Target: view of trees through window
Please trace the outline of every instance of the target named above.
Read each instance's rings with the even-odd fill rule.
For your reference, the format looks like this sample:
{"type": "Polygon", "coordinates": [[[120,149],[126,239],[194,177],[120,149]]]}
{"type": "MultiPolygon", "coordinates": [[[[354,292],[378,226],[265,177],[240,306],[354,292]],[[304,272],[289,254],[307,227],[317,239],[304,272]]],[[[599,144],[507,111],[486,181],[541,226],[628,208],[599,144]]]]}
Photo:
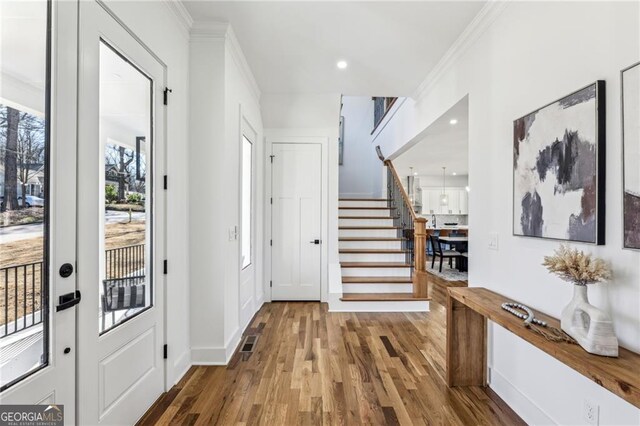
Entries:
{"type": "MultiPolygon", "coordinates": [[[[45,144],[45,120],[28,112],[18,110],[10,106],[0,104],[0,185],[2,201],[1,210],[3,212],[29,208],[39,203],[38,207],[42,207],[40,200],[31,200],[26,195],[41,199],[44,198],[44,166],[45,144]]],[[[10,225],[19,215],[6,214],[2,216],[4,225],[10,225]]],[[[33,221],[38,221],[39,212],[35,211],[33,221]]]]}
{"type": "Polygon", "coordinates": [[[107,205],[114,204],[128,204],[140,206],[142,212],[144,209],[144,196],[146,189],[146,179],[144,179],[146,171],[146,162],[144,153],[132,149],[118,144],[107,144],[105,148],[105,201],[107,205]]]}

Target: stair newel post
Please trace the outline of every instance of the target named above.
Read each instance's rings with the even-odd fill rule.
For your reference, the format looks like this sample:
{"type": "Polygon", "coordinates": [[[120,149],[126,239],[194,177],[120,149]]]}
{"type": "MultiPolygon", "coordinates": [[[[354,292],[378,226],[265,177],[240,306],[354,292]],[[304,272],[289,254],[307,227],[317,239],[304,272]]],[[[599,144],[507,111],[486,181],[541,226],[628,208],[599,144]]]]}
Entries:
{"type": "Polygon", "coordinates": [[[427,219],[420,217],[416,217],[414,220],[414,272],[412,282],[413,280],[413,295],[416,297],[428,297],[428,288],[426,272],[426,242],[427,234],[426,229],[427,219]]]}

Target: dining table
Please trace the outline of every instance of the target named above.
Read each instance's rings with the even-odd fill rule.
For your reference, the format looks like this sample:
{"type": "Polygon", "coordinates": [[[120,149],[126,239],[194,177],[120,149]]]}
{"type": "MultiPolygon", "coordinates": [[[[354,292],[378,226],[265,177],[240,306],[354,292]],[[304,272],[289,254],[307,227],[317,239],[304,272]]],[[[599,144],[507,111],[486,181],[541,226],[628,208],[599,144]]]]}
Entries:
{"type": "Polygon", "coordinates": [[[461,253],[460,257],[456,259],[456,265],[458,270],[462,272],[467,271],[468,267],[468,237],[456,236],[444,236],[442,237],[438,237],[439,241],[443,242],[452,246],[455,247],[455,250],[461,253]]]}

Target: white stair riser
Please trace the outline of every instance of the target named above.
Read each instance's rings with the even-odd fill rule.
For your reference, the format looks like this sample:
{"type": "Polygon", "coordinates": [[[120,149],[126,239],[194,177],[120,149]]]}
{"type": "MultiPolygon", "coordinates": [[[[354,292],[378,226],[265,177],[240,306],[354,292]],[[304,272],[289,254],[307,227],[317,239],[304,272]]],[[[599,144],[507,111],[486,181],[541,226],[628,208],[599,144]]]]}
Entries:
{"type": "Polygon", "coordinates": [[[339,241],[339,248],[342,249],[402,249],[402,241],[339,241]]]}
{"type": "Polygon", "coordinates": [[[347,276],[351,276],[355,277],[360,276],[395,276],[406,277],[410,276],[410,268],[378,268],[374,267],[366,268],[352,267],[354,268],[341,268],[343,277],[347,276]]]}
{"type": "Polygon", "coordinates": [[[339,226],[394,226],[393,219],[349,219],[339,218],[339,226]]]}
{"type": "Polygon", "coordinates": [[[397,254],[389,253],[340,253],[339,258],[341,262],[406,262],[406,257],[404,253],[395,253],[397,254]]]}
{"type": "Polygon", "coordinates": [[[370,209],[372,210],[366,209],[339,209],[338,214],[340,216],[380,216],[387,217],[392,216],[389,209],[370,209]]]}
{"type": "Polygon", "coordinates": [[[344,293],[412,293],[413,289],[412,284],[385,284],[381,283],[379,284],[374,283],[370,284],[343,284],[342,288],[344,293]]]}
{"type": "Polygon", "coordinates": [[[367,200],[359,201],[346,201],[342,200],[338,202],[340,207],[387,207],[389,203],[385,200],[381,201],[365,201],[367,200]]]}
{"type": "Polygon", "coordinates": [[[339,229],[339,237],[360,237],[393,238],[398,237],[398,229],[339,229]]]}

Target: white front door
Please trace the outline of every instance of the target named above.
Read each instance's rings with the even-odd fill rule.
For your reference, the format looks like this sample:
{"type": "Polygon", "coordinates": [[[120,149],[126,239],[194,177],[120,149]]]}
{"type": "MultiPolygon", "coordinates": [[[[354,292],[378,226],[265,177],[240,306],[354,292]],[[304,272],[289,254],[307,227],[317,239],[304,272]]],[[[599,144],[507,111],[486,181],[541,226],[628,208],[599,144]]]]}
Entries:
{"type": "MultiPolygon", "coordinates": [[[[63,404],[65,425],[75,424],[76,336],[76,298],[75,195],[76,39],[76,23],[77,3],[40,1],[2,1],[0,5],[0,145],[14,149],[2,149],[3,184],[25,175],[37,175],[45,187],[40,204],[23,210],[17,196],[21,189],[19,184],[13,194],[2,184],[3,225],[14,225],[11,211],[20,212],[32,222],[19,226],[3,226],[0,231],[0,404],[63,404]],[[41,164],[37,171],[23,167],[26,161],[41,164]],[[57,53],[47,60],[47,46],[57,53]],[[11,171],[10,163],[18,166],[11,171]]],[[[59,408],[50,407],[47,412],[57,414],[59,408]]]]}
{"type": "Polygon", "coordinates": [[[163,104],[165,68],[152,53],[136,39],[96,1],[81,1],[80,6],[80,35],[78,163],[78,280],[83,299],[78,317],[79,424],[134,424],[163,392],[165,379],[163,353],[165,339],[164,320],[164,224],[165,198],[163,189],[165,108],[163,104]]]}
{"type": "Polygon", "coordinates": [[[321,170],[322,148],[320,144],[273,143],[272,147],[272,198],[272,300],[321,300],[321,243],[322,175],[321,170]]]}

